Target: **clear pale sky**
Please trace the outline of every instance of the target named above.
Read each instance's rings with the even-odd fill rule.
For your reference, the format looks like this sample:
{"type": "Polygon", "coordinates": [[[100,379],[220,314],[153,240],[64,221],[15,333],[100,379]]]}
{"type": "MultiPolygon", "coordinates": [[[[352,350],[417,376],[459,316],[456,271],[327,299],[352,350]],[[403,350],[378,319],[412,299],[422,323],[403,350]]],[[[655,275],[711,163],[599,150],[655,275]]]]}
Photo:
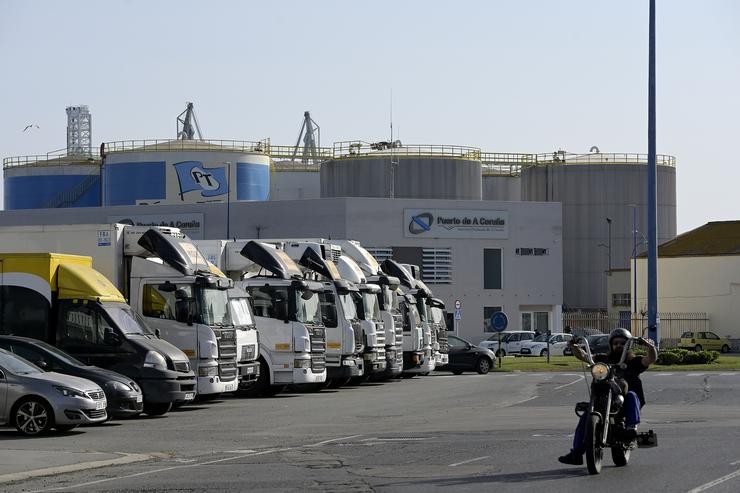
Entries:
{"type": "MultiPolygon", "coordinates": [[[[39,154],[66,147],[66,106],[86,104],[92,113],[94,147],[105,141],[175,138],[176,116],[193,100],[205,139],[259,140],[270,136],[273,144],[295,145],[305,109],[321,126],[322,146],[339,140],[387,140],[392,90],[394,129],[403,143],[471,145],[490,152],[586,152],[595,144],[604,152],[647,153],[648,0],[368,1],[50,1],[0,0],[0,153],[2,157],[39,154]]],[[[678,233],[714,220],[739,219],[740,153],[729,147],[740,135],[740,2],[733,0],[657,0],[657,151],[677,156],[678,233]]]]}

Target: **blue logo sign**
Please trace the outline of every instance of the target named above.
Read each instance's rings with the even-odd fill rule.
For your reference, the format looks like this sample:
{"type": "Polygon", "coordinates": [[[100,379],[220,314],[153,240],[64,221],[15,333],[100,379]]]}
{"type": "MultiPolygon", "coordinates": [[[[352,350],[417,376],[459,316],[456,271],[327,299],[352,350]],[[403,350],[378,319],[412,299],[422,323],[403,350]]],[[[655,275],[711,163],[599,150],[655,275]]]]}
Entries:
{"type": "Polygon", "coordinates": [[[508,317],[504,312],[500,311],[496,312],[492,315],[490,320],[491,326],[496,332],[503,332],[507,328],[508,324],[508,317]]]}
{"type": "Polygon", "coordinates": [[[408,229],[411,234],[420,234],[429,231],[434,220],[432,213],[425,212],[412,217],[408,227],[408,229]]]}
{"type": "Polygon", "coordinates": [[[194,161],[186,161],[174,164],[177,173],[180,189],[180,196],[183,200],[183,195],[188,192],[200,190],[202,197],[213,197],[223,195],[228,192],[228,184],[225,167],[215,168],[208,168],[204,167],[202,162],[194,161]]]}

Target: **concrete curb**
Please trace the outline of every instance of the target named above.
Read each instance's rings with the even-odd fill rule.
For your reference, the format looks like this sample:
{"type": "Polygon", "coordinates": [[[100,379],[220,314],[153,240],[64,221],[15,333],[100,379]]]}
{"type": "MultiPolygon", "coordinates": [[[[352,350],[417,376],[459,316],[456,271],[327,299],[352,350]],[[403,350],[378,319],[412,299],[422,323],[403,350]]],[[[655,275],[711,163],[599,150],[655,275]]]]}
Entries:
{"type": "Polygon", "coordinates": [[[116,465],[122,465],[154,459],[161,458],[162,455],[121,453],[122,457],[112,459],[84,462],[73,464],[38,469],[8,474],[0,475],[0,484],[5,483],[20,481],[32,478],[73,472],[116,465]]]}

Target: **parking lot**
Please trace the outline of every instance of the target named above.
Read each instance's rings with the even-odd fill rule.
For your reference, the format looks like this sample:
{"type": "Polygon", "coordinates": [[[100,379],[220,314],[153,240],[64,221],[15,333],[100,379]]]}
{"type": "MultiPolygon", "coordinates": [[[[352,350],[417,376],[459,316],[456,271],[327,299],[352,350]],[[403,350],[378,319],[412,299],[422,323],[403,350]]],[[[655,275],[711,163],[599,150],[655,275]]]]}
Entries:
{"type": "Polygon", "coordinates": [[[404,491],[454,490],[539,491],[643,490],[731,492],[740,490],[740,413],[740,372],[651,372],[644,376],[648,405],[644,411],[642,429],[654,429],[659,435],[659,448],[637,450],[626,468],[613,468],[608,457],[601,476],[588,476],[585,467],[563,466],[556,457],[568,451],[575,422],[573,403],[586,398],[586,385],[580,373],[492,373],[488,375],[435,373],[431,376],[306,394],[288,394],[262,399],[229,398],[182,408],[164,417],[117,421],[33,439],[20,439],[12,429],[0,430],[0,479],[4,491],[404,491]]]}

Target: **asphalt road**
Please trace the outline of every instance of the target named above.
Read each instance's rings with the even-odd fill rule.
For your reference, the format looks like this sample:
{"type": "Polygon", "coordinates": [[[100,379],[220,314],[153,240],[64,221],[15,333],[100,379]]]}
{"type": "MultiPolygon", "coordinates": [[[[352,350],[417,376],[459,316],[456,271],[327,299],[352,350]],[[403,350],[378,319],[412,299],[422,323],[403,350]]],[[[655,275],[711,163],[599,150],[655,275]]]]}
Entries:
{"type": "MultiPolygon", "coordinates": [[[[584,466],[564,466],[556,458],[569,450],[576,419],[572,404],[585,399],[587,387],[580,373],[493,373],[485,376],[437,374],[413,379],[310,394],[289,394],[267,399],[227,399],[186,408],[160,418],[119,421],[36,439],[19,439],[12,430],[0,430],[0,448],[12,452],[18,461],[28,456],[26,470],[46,467],[43,457],[55,457],[74,452],[92,457],[139,453],[129,463],[0,484],[2,491],[195,491],[288,491],[303,490],[351,492],[372,491],[505,491],[562,492],[599,491],[740,492],[740,372],[650,373],[644,376],[647,401],[641,429],[653,429],[659,434],[659,448],[637,449],[626,468],[613,467],[607,453],[601,475],[589,476],[584,466]]],[[[85,457],[78,467],[86,467],[85,457]]]]}

